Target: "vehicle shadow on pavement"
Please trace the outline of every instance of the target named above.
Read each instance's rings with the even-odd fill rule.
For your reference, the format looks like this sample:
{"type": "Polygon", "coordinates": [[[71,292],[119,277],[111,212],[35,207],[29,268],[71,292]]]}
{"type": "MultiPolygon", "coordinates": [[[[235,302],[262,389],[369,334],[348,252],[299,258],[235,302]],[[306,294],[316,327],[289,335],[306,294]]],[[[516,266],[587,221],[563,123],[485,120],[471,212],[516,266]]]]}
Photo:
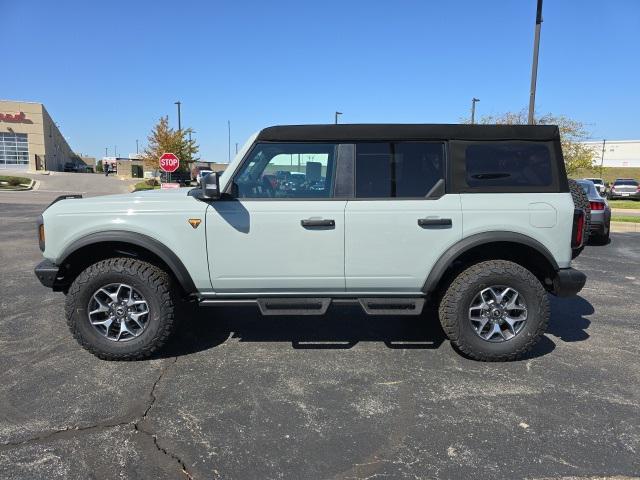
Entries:
{"type": "Polygon", "coordinates": [[[426,307],[421,316],[367,316],[357,307],[330,307],[326,314],[321,316],[262,316],[255,307],[212,307],[200,308],[189,304],[181,314],[177,332],[164,350],[157,355],[161,358],[186,355],[215,347],[232,338],[242,342],[290,342],[294,349],[350,349],[360,342],[380,342],[392,349],[437,349],[446,338],[433,308],[426,307]]]}
{"type": "Polygon", "coordinates": [[[551,313],[550,322],[547,332],[565,342],[574,342],[583,341],[589,338],[587,330],[592,322],[584,317],[595,312],[593,305],[581,296],[566,298],[558,298],[550,295],[551,313]]]}

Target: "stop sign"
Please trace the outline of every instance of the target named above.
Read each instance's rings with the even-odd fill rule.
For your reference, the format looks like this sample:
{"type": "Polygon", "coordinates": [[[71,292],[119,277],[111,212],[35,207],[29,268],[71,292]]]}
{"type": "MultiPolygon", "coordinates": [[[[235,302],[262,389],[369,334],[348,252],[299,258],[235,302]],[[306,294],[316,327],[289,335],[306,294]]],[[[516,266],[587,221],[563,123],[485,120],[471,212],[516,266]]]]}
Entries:
{"type": "Polygon", "coordinates": [[[179,165],[179,159],[175,154],[171,153],[164,153],[159,160],[159,165],[161,169],[165,172],[170,173],[176,171],[179,165]]]}

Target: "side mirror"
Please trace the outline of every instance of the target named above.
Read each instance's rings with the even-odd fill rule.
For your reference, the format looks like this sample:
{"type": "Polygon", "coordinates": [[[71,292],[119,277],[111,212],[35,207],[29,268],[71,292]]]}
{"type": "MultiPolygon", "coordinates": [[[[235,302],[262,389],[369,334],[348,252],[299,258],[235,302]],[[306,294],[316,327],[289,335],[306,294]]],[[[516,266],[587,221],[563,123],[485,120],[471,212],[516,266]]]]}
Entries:
{"type": "Polygon", "coordinates": [[[219,199],[221,195],[219,185],[219,172],[212,172],[204,177],[201,181],[202,185],[202,189],[203,197],[207,199],[219,199]]]}

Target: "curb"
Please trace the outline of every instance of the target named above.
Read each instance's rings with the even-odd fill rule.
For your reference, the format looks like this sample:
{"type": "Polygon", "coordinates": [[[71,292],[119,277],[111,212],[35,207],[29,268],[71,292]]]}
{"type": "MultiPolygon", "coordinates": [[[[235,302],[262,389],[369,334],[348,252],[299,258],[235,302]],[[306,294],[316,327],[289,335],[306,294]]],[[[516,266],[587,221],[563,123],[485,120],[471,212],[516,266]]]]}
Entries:
{"type": "Polygon", "coordinates": [[[12,192],[27,191],[33,190],[39,188],[39,183],[34,180],[35,179],[30,179],[31,181],[28,187],[16,188],[4,188],[0,191],[8,191],[12,192]],[[35,185],[38,184],[37,186],[35,185]]]}
{"type": "Polygon", "coordinates": [[[611,221],[610,226],[610,231],[614,233],[620,233],[635,232],[640,233],[640,223],[626,222],[619,222],[611,221]]]}

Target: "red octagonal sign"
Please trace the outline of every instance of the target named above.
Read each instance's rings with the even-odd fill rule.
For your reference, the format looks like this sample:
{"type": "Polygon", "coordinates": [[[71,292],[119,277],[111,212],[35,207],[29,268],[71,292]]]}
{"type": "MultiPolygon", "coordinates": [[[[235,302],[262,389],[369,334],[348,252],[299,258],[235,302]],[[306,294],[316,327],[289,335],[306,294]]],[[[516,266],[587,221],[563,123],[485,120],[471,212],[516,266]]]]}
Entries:
{"type": "Polygon", "coordinates": [[[175,154],[171,153],[165,153],[159,158],[159,163],[160,169],[165,172],[170,173],[176,171],[179,165],[179,159],[175,154]]]}

